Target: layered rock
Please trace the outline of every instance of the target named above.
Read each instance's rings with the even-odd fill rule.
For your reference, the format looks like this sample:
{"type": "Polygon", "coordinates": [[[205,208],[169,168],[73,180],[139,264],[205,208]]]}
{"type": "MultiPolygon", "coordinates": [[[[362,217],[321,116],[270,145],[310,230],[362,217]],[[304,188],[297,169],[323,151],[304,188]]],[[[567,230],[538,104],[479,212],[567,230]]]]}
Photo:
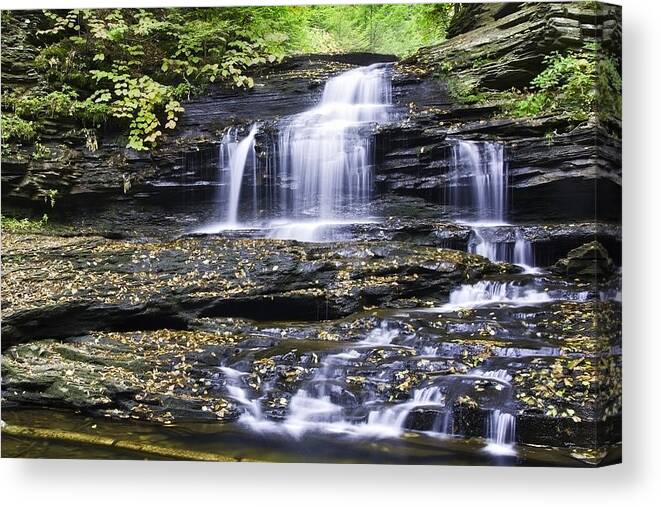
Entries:
{"type": "Polygon", "coordinates": [[[4,253],[2,347],[31,339],[74,336],[97,330],[153,329],[158,328],[188,329],[195,318],[224,316],[247,317],[259,320],[324,320],[351,314],[367,306],[404,306],[415,304],[416,298],[445,296],[457,282],[481,277],[485,274],[512,270],[506,265],[496,266],[484,258],[458,251],[388,242],[355,243],[348,246],[304,244],[265,239],[191,238],[168,242],[146,243],[117,242],[98,237],[50,238],[43,242],[39,236],[5,236],[3,240],[4,253]]]}
{"type": "MultiPolygon", "coordinates": [[[[589,3],[514,4],[462,5],[445,42],[422,50],[394,67],[393,96],[399,120],[377,132],[379,163],[376,168],[377,188],[383,194],[415,195],[440,203],[447,184],[448,147],[453,139],[496,140],[506,144],[512,193],[511,218],[523,221],[538,216],[560,219],[586,219],[597,214],[602,220],[613,221],[620,217],[621,142],[593,121],[581,125],[562,117],[502,118],[499,102],[468,106],[455,103],[448,93],[446,77],[470,82],[482,89],[524,88],[543,67],[542,60],[554,51],[565,51],[599,39],[606,49],[619,45],[618,9],[600,6],[598,13],[589,3]]],[[[262,171],[274,148],[272,138],[279,118],[306,110],[317,100],[325,79],[354,65],[392,61],[392,56],[362,54],[298,57],[256,70],[253,90],[240,91],[214,86],[205,94],[187,101],[177,131],[166,137],[152,153],[126,150],[117,131],[96,131],[98,150],[90,151],[87,135],[76,124],[50,123],[41,141],[52,153],[46,160],[3,158],[3,203],[7,210],[36,206],[54,215],[67,209],[106,206],[113,202],[140,207],[143,202],[171,204],[173,196],[186,190],[193,199],[210,201],[213,187],[197,184],[216,179],[217,147],[222,131],[230,125],[246,125],[260,120],[263,132],[258,136],[262,171]],[[49,193],[55,192],[56,209],[50,209],[49,193]]],[[[30,72],[8,65],[12,73],[30,72]]],[[[24,52],[29,49],[29,41],[21,41],[24,52]]]]}
{"type": "Polygon", "coordinates": [[[422,49],[402,63],[420,69],[424,75],[430,74],[451,75],[469,82],[477,87],[496,90],[521,89],[529,86],[530,82],[543,68],[543,59],[556,51],[561,52],[571,49],[581,49],[586,43],[597,42],[607,51],[618,51],[621,46],[621,10],[617,6],[594,2],[546,3],[504,3],[463,5],[448,31],[448,41],[422,49]]]}

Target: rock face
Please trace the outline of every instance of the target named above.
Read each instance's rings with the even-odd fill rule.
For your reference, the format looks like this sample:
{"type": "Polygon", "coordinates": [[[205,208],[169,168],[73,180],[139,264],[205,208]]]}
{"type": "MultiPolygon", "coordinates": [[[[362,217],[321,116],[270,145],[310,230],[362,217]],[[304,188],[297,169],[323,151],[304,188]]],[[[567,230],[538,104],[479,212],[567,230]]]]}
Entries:
{"type": "Polygon", "coordinates": [[[402,63],[422,68],[427,73],[441,72],[450,74],[472,81],[476,86],[497,90],[507,90],[513,87],[520,89],[528,86],[531,80],[542,70],[544,57],[554,52],[581,48],[585,43],[599,42],[606,51],[621,47],[621,10],[616,6],[594,2],[548,3],[543,4],[532,3],[506,3],[462,5],[448,31],[449,41],[424,48],[402,63]]]}
{"type": "MultiPolygon", "coordinates": [[[[579,125],[560,117],[517,119],[493,117],[500,107],[498,103],[468,106],[454,103],[448,92],[443,72],[487,89],[506,90],[514,86],[525,88],[542,67],[542,59],[554,51],[565,51],[599,39],[605,49],[618,47],[620,34],[618,9],[601,5],[597,13],[591,3],[523,4],[463,5],[451,27],[448,41],[421,50],[408,59],[394,65],[393,98],[400,120],[377,131],[378,163],[376,169],[377,190],[385,197],[391,194],[422,197],[440,203],[447,185],[448,149],[453,139],[496,140],[506,145],[511,193],[511,219],[528,220],[541,216],[563,220],[584,220],[596,215],[607,221],[617,221],[621,211],[621,142],[594,121],[579,125]]],[[[208,93],[187,102],[178,128],[152,154],[126,150],[117,131],[96,132],[99,150],[89,151],[86,136],[77,125],[53,123],[41,141],[52,151],[49,159],[41,160],[3,158],[3,204],[8,211],[24,212],[26,207],[55,216],[70,210],[109,208],[120,202],[122,207],[172,204],[172,196],[187,194],[189,201],[210,201],[214,188],[197,183],[217,179],[218,145],[222,131],[231,125],[247,126],[259,118],[263,133],[258,135],[261,171],[266,171],[267,160],[274,148],[271,135],[279,118],[303,111],[316,101],[326,78],[352,66],[394,60],[390,56],[362,54],[354,55],[314,55],[294,58],[257,70],[254,89],[244,92],[213,86],[208,93]],[[55,191],[56,208],[51,209],[47,193],[55,191]]],[[[18,87],[8,77],[34,72],[8,53],[5,82],[18,87]]],[[[30,50],[30,41],[19,42],[23,52],[30,50]]]]}

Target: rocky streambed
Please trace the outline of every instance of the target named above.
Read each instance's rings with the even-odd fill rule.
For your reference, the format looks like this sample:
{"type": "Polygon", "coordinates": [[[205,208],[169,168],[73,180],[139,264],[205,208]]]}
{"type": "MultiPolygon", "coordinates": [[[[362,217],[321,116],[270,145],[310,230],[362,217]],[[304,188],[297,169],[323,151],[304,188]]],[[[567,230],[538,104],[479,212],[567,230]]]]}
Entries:
{"type": "MultiPolygon", "coordinates": [[[[258,459],[274,441],[281,449],[278,459],[292,459],[292,441],[322,442],[332,434],[349,442],[383,441],[408,448],[412,434],[424,437],[424,462],[486,459],[485,448],[508,462],[543,461],[563,456],[575,465],[599,461],[619,438],[620,306],[615,293],[595,293],[591,278],[582,277],[579,271],[530,275],[507,263],[495,264],[480,256],[442,248],[379,240],[313,244],[269,240],[193,237],[149,243],[105,239],[97,236],[4,235],[3,401],[6,414],[32,407],[59,408],[106,419],[144,421],[158,434],[177,430],[204,435],[219,431],[232,441],[222,424],[251,441],[249,454],[258,459]],[[501,440],[491,427],[505,407],[514,418],[501,440]],[[568,450],[545,456],[530,445],[568,450]]],[[[365,449],[348,456],[346,448],[342,459],[361,461],[372,459],[365,449]]],[[[310,460],[332,459],[319,442],[310,460]]],[[[377,460],[400,462],[402,455],[384,452],[377,460]]],[[[611,270],[606,278],[615,288],[619,274],[611,270]]]]}

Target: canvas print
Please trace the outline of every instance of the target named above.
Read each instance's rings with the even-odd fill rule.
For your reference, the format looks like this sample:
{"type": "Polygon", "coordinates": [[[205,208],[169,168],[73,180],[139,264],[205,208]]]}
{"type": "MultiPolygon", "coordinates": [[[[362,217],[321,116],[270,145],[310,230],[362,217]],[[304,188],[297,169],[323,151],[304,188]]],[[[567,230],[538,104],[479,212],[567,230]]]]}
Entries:
{"type": "Polygon", "coordinates": [[[621,7],[597,2],[558,2],[382,4],[136,9],[9,10],[2,13],[2,457],[592,467],[621,461],[621,7]]]}

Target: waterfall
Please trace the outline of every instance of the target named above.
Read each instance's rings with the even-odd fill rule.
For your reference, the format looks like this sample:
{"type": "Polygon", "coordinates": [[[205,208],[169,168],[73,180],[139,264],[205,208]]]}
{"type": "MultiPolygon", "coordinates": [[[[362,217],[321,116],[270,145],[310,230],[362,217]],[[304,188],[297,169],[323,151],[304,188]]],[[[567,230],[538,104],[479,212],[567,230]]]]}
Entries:
{"type": "Polygon", "coordinates": [[[491,241],[488,237],[488,228],[476,227],[472,229],[468,247],[468,251],[485,257],[492,261],[508,261],[507,244],[491,241]]]}
{"type": "Polygon", "coordinates": [[[254,124],[246,138],[239,140],[236,129],[229,129],[220,143],[219,162],[221,186],[222,223],[201,228],[199,232],[212,233],[239,226],[239,210],[247,209],[242,198],[248,197],[244,191],[247,165],[252,167],[252,219],[244,224],[267,229],[270,237],[311,241],[342,238],[341,228],[349,224],[370,222],[368,207],[372,191],[374,154],[374,125],[390,120],[392,107],[390,68],[389,64],[376,64],[349,70],[328,80],[317,105],[308,110],[281,120],[273,144],[273,149],[266,167],[258,167],[254,147],[256,128],[254,124]],[[261,215],[272,217],[268,225],[257,222],[261,215]]]}
{"type": "Polygon", "coordinates": [[[245,168],[249,155],[254,155],[251,161],[254,171],[256,164],[254,146],[254,141],[257,130],[257,126],[253,124],[248,135],[239,142],[236,129],[230,129],[222,139],[219,150],[219,166],[221,175],[222,195],[222,202],[225,203],[224,215],[226,224],[234,225],[238,224],[238,212],[245,168]]]}
{"type": "Polygon", "coordinates": [[[512,232],[502,233],[503,226],[488,227],[488,226],[472,227],[468,243],[468,252],[484,256],[490,260],[495,262],[500,261],[509,262],[524,267],[527,272],[536,272],[532,243],[524,237],[520,228],[515,229],[513,241],[511,240],[512,232]],[[501,229],[500,235],[497,229],[501,229]],[[504,235],[507,239],[501,239],[504,235]]]}
{"type": "Polygon", "coordinates": [[[489,443],[486,450],[492,454],[507,455],[515,454],[513,447],[515,442],[516,418],[513,414],[506,413],[498,409],[493,409],[487,420],[487,439],[489,443]]]}
{"type": "Polygon", "coordinates": [[[531,243],[524,238],[520,230],[516,229],[514,245],[509,241],[494,241],[489,231],[494,227],[506,226],[508,178],[504,147],[499,143],[458,140],[452,147],[450,193],[452,205],[459,207],[472,214],[474,225],[468,247],[469,252],[479,254],[493,261],[503,261],[518,264],[530,271],[534,271],[534,258],[531,243]]]}
{"type": "MultiPolygon", "coordinates": [[[[376,123],[387,121],[390,115],[391,97],[389,66],[381,64],[350,70],[328,80],[318,105],[309,110],[284,120],[281,125],[278,141],[277,171],[281,186],[280,207],[284,215],[289,219],[314,218],[319,224],[327,224],[348,217],[352,219],[365,214],[364,208],[369,202],[372,184],[373,142],[372,126],[376,123]]],[[[288,236],[297,236],[289,224],[288,236]]]]}
{"type": "Polygon", "coordinates": [[[522,235],[521,231],[517,230],[514,247],[513,258],[513,263],[528,267],[534,267],[534,257],[531,242],[526,240],[522,235]]]}
{"type": "Polygon", "coordinates": [[[452,147],[451,170],[451,203],[455,206],[473,210],[475,221],[482,223],[504,223],[507,201],[507,170],[505,161],[503,145],[491,142],[481,142],[458,140],[452,147]]]}

